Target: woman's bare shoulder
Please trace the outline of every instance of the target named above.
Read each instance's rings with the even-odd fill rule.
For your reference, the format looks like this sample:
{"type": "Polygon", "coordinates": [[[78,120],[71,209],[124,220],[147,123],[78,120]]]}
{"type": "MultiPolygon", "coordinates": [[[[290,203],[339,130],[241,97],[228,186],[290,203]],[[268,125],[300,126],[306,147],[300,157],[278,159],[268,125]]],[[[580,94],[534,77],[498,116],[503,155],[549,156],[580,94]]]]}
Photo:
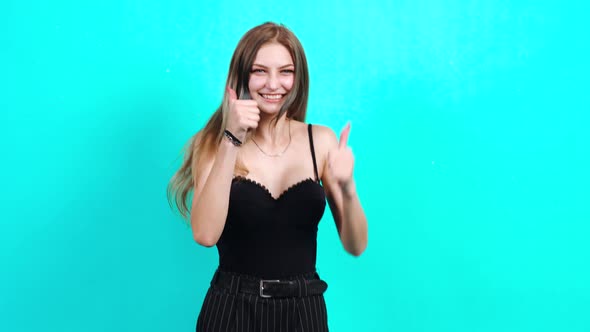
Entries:
{"type": "MultiPolygon", "coordinates": [[[[336,137],[334,131],[329,127],[324,125],[312,123],[312,132],[314,143],[318,140],[330,139],[333,135],[334,139],[336,137]]],[[[295,120],[291,120],[292,122],[293,128],[299,132],[304,132],[307,137],[307,132],[309,124],[301,121],[295,120]]]]}
{"type": "Polygon", "coordinates": [[[313,124],[312,128],[313,136],[314,143],[318,146],[319,150],[325,151],[326,152],[333,148],[338,144],[336,135],[333,129],[327,126],[319,124],[313,124]]]}
{"type": "MultiPolygon", "coordinates": [[[[317,153],[322,154],[327,153],[331,149],[338,145],[337,138],[335,133],[330,127],[320,124],[315,124],[315,122],[312,126],[312,136],[315,148],[317,153]]],[[[309,124],[307,123],[295,120],[292,120],[293,129],[298,135],[307,139],[308,135],[308,128],[309,124]]]]}

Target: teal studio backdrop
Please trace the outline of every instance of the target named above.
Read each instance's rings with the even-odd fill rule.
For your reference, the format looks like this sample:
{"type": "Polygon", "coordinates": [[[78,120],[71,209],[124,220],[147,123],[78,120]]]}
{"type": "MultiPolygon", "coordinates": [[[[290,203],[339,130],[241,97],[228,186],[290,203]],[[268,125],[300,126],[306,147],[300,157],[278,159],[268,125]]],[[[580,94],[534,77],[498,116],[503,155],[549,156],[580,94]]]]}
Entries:
{"type": "Polygon", "coordinates": [[[179,165],[182,146],[200,128],[221,100],[230,59],[238,40],[249,28],[268,20],[284,23],[298,35],[307,53],[311,77],[308,121],[339,130],[351,120],[350,144],[356,157],[355,176],[369,223],[369,247],[359,259],[344,252],[328,212],[319,227],[317,268],[330,285],[326,295],[331,331],[473,332],[590,331],[589,98],[588,5],[581,1],[306,1],[294,2],[185,1],[7,1],[0,6],[0,132],[1,138],[0,331],[192,331],[218,257],[216,249],[197,246],[189,229],[168,206],[164,189],[179,165]]]}

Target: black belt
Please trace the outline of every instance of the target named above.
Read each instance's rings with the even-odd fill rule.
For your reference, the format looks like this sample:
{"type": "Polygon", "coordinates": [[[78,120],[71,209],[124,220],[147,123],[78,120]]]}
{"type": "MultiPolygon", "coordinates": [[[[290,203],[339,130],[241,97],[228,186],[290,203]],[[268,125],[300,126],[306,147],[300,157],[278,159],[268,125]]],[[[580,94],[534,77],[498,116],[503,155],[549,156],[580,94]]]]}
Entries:
{"type": "Polygon", "coordinates": [[[327,288],[327,283],[320,279],[308,279],[301,277],[294,279],[273,280],[261,279],[253,279],[244,277],[238,274],[229,273],[218,270],[215,274],[211,283],[216,287],[225,289],[231,292],[253,294],[265,298],[300,297],[323,294],[327,288]]]}

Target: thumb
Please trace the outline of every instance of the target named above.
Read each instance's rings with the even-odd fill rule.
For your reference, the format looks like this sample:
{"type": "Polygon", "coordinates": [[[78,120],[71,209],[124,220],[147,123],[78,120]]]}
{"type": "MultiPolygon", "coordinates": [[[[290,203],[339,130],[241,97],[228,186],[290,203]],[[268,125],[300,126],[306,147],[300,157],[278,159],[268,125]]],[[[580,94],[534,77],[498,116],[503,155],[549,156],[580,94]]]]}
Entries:
{"type": "Polygon", "coordinates": [[[235,91],[236,90],[234,90],[228,86],[227,86],[226,90],[227,90],[229,96],[229,100],[232,101],[238,100],[237,99],[237,95],[235,91]]]}
{"type": "Polygon", "coordinates": [[[349,135],[351,126],[350,123],[351,122],[348,122],[341,132],[340,137],[339,144],[339,148],[341,149],[346,148],[349,135]]]}

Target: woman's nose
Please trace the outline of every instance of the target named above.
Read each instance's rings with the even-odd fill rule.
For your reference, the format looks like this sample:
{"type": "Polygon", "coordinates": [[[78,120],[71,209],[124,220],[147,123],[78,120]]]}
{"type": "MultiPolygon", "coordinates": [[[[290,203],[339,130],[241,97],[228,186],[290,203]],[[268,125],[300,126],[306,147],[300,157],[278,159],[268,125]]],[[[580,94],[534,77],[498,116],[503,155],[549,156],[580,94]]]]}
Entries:
{"type": "Polygon", "coordinates": [[[267,80],[267,84],[268,88],[274,90],[279,88],[279,79],[277,74],[275,73],[270,73],[268,76],[267,80]]]}

